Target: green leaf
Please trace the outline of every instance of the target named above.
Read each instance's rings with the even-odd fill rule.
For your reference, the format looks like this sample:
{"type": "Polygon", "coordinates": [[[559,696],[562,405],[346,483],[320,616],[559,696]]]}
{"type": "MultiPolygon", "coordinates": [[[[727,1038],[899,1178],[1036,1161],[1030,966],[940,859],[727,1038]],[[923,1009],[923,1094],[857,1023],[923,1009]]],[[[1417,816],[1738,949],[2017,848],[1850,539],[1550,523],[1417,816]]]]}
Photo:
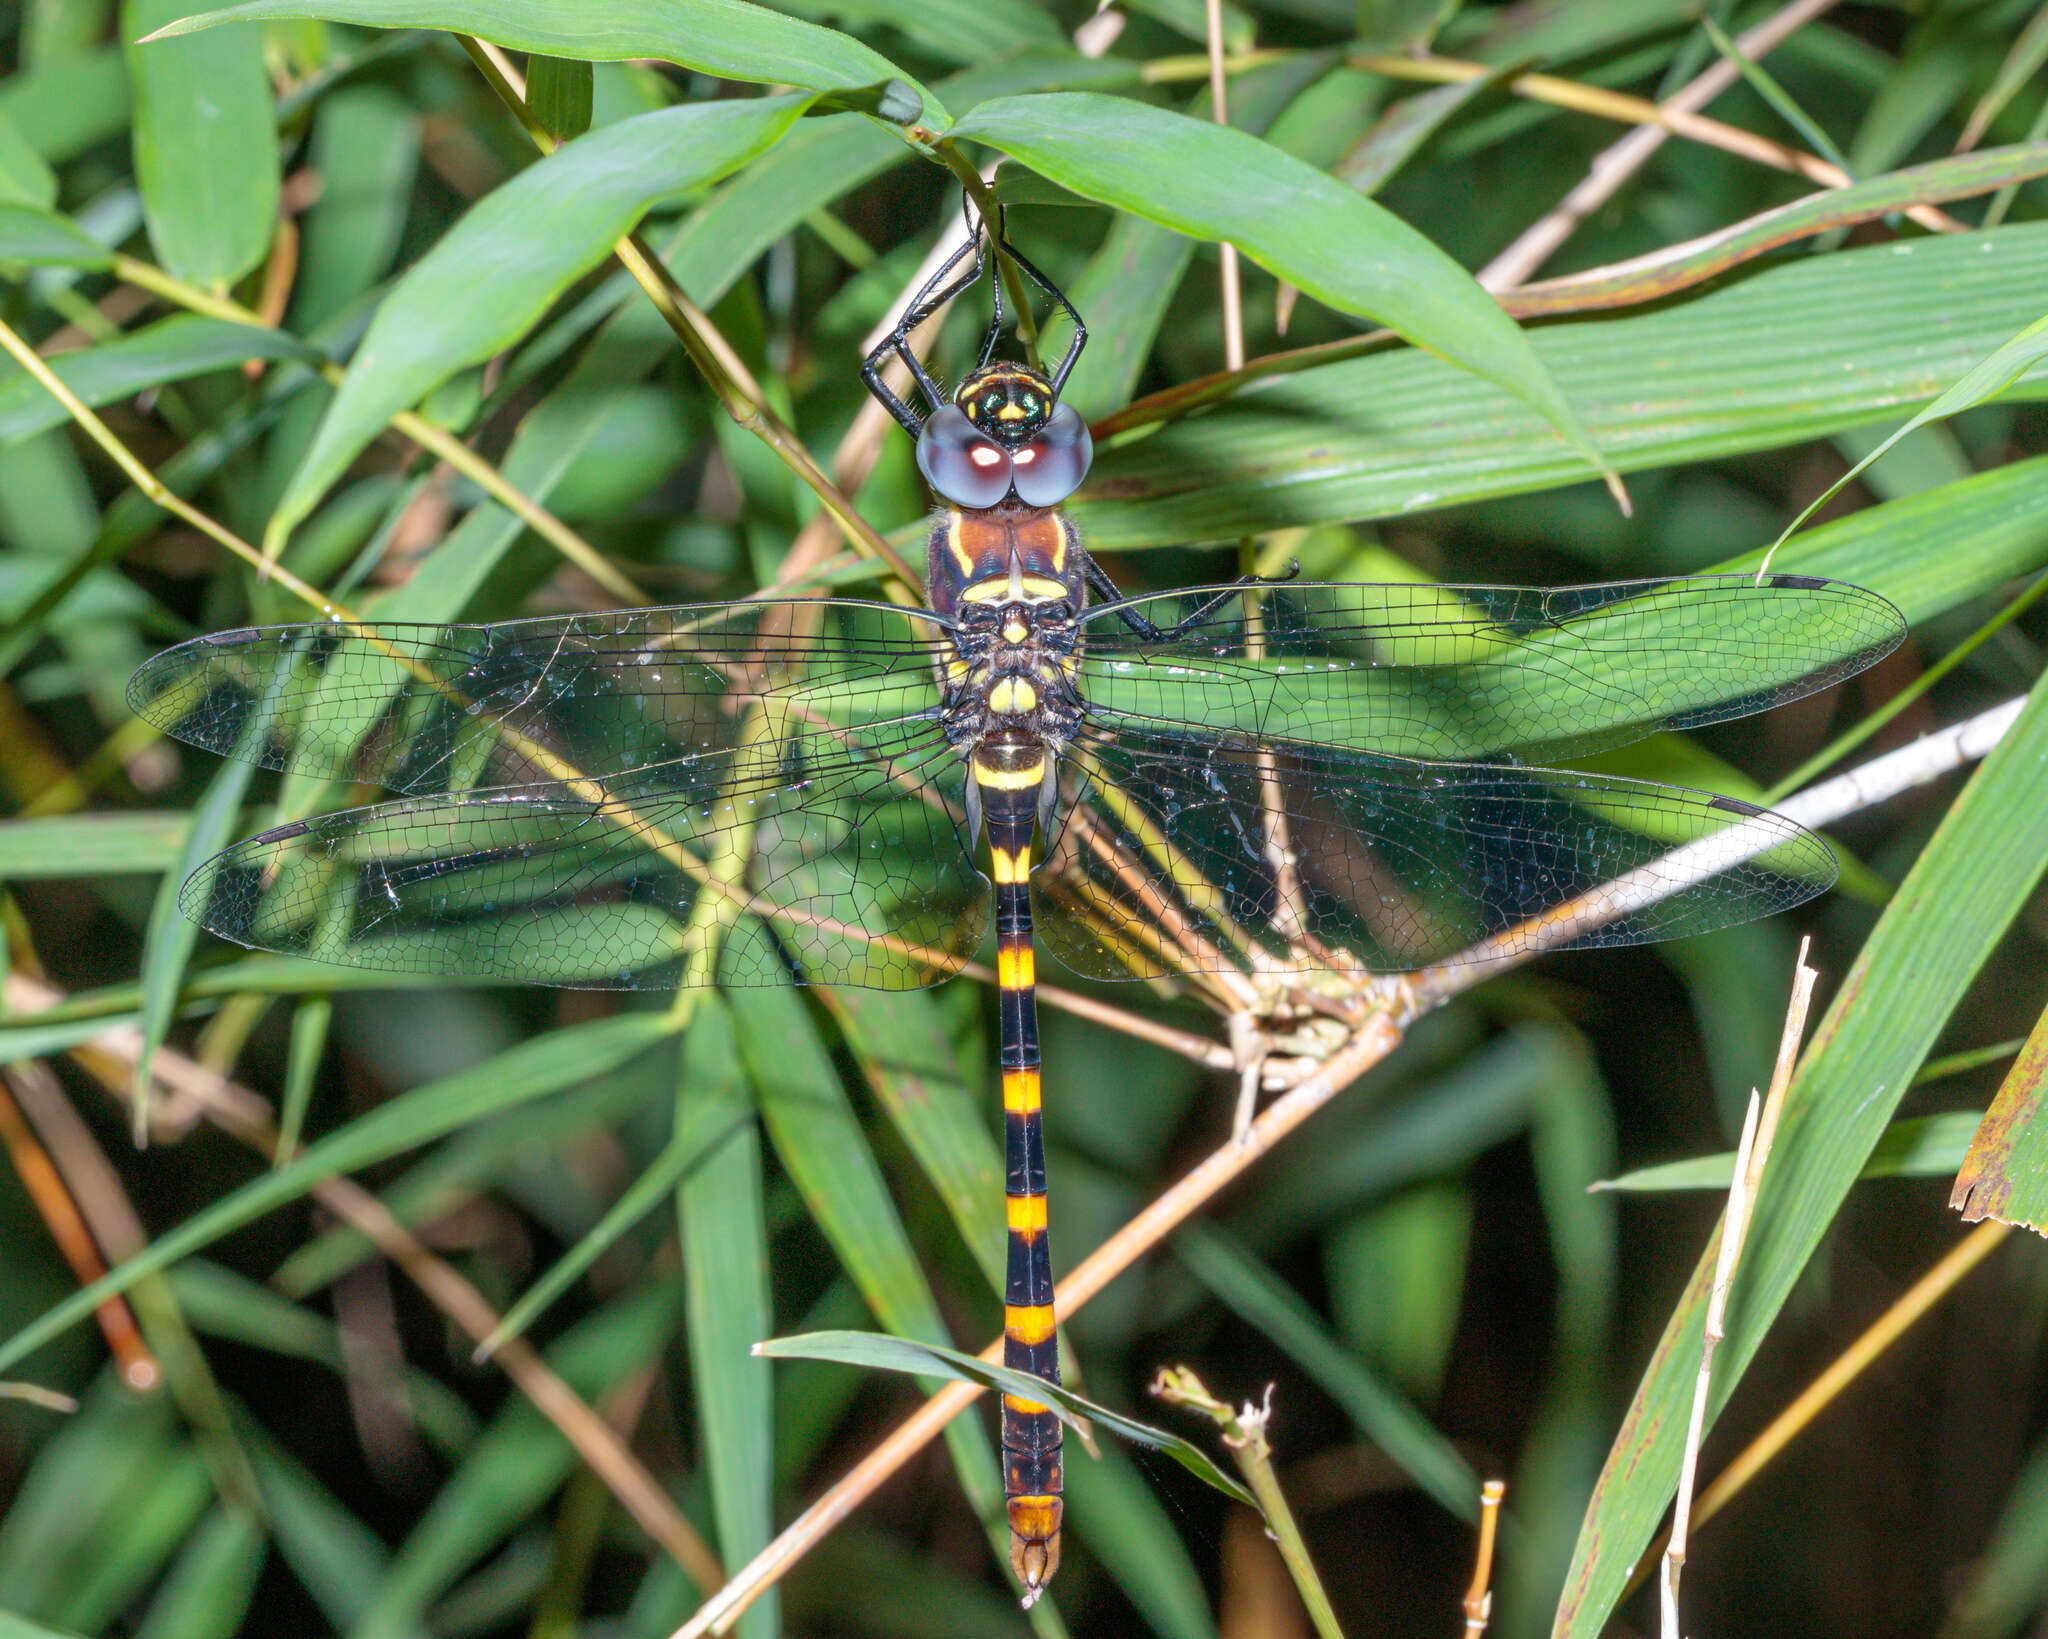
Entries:
{"type": "MultiPolygon", "coordinates": [[[[1959,1168],[1984,1117],[1983,1112],[1965,1110],[1889,1122],[1858,1175],[1860,1179],[1951,1175],[1959,1168]]],[[[1590,1186],[1594,1189],[1636,1193],[1707,1190],[1725,1192],[1732,1182],[1734,1153],[1725,1151],[1633,1170],[1590,1186]]]]}
{"type": "Polygon", "coordinates": [[[1268,1268],[1221,1229],[1197,1220],[1179,1230],[1171,1244],[1176,1254],[1225,1305],[1271,1338],[1426,1492],[1459,1518],[1477,1518],[1480,1481],[1453,1445],[1424,1417],[1331,1336],[1326,1324],[1268,1268]]]}
{"type": "Polygon", "coordinates": [[[261,1491],[273,1538],[281,1557],[335,1629],[344,1631],[353,1626],[388,1570],[389,1556],[376,1534],[353,1516],[312,1476],[256,1430],[244,1430],[244,1439],[261,1491]]]}
{"type": "Polygon", "coordinates": [[[887,993],[843,987],[823,995],[877,1098],[944,1203],[976,1263],[999,1297],[1007,1279],[1003,1159],[980,1109],[979,1089],[965,1078],[934,1001],[923,992],[887,993]]]}
{"type": "MultiPolygon", "coordinates": [[[[1938,236],[1796,260],[1659,311],[1546,326],[1531,334],[1536,350],[1620,469],[1630,471],[1789,445],[1898,414],[1936,394],[2041,313],[2038,292],[2048,285],[2048,225],[2025,224],[1986,235],[1938,236]]],[[[1226,404],[1099,453],[1090,480],[1070,510],[1094,549],[1108,551],[1226,539],[1293,526],[1395,515],[1576,481],[1585,471],[1528,410],[1436,360],[1409,352],[1376,355],[1255,382],[1226,404]]],[[[2037,372],[2014,384],[2011,397],[2048,396],[2048,374],[2037,372]]]]}
{"type": "Polygon", "coordinates": [[[0,206],[23,206],[46,213],[54,207],[58,194],[57,176],[0,104],[0,206]]]}
{"type": "Polygon", "coordinates": [[[758,1345],[758,1353],[771,1358],[816,1359],[925,1377],[940,1377],[976,1383],[986,1389],[1047,1405],[1070,1427],[1105,1429],[1139,1445],[1163,1452],[1225,1495],[1256,1510],[1258,1505],[1250,1492],[1183,1437],[1134,1420],[1036,1376],[997,1365],[954,1349],[871,1332],[843,1331],[806,1334],[768,1340],[758,1345]]]}
{"type": "Polygon", "coordinates": [[[1228,241],[1257,263],[1338,311],[1374,318],[1413,342],[1509,392],[1548,421],[1585,462],[1604,472],[1605,459],[1521,331],[1455,261],[1399,219],[1307,164],[1242,132],[1128,101],[1085,92],[999,98],[971,110],[953,129],[952,140],[975,140],[1009,153],[1064,187],[1198,239],[1228,241]]]}
{"type": "MultiPolygon", "coordinates": [[[[135,89],[134,161],[152,244],[163,267],[183,280],[208,288],[223,288],[264,261],[276,225],[280,186],[278,142],[259,29],[245,26],[217,31],[207,38],[148,46],[131,43],[127,58],[135,89]]],[[[183,12],[187,0],[123,0],[122,38],[133,43],[183,12]]]]}
{"type": "Polygon", "coordinates": [[[173,811],[140,811],[65,815],[60,818],[0,820],[0,880],[14,881],[76,877],[88,878],[127,873],[154,873],[170,869],[177,861],[191,823],[190,814],[173,811]]]}
{"type": "Polygon", "coordinates": [[[90,1313],[99,1302],[276,1207],[299,1197],[316,1183],[420,1145],[450,1130],[621,1066],[669,1034],[671,1023],[660,1015],[636,1012],[564,1029],[520,1045],[483,1064],[405,1093],[305,1149],[300,1156],[190,1217],[105,1276],[64,1301],[0,1345],[1,1371],[90,1313]]]}
{"type": "Polygon", "coordinates": [[[130,116],[130,83],[122,48],[111,46],[91,54],[61,59],[0,83],[0,106],[24,138],[47,161],[58,164],[122,130],[130,116]]]}
{"type": "Polygon", "coordinates": [[[591,124],[593,79],[590,61],[534,55],[527,64],[527,101],[542,127],[559,140],[568,141],[586,132],[591,124]]]}
{"type": "Polygon", "coordinates": [[[2048,1125],[2039,1118],[2044,1097],[2048,1092],[2048,1011],[2043,1012],[1999,1089],[1962,1162],[1950,1201],[1967,1223],[1987,1218],[2041,1232],[2048,1221],[2048,1189],[2044,1189],[2043,1151],[2048,1147],[2048,1125]]]}
{"type": "MultiPolygon", "coordinates": [[[[818,91],[856,88],[894,78],[912,82],[894,64],[850,37],[742,0],[582,0],[247,0],[241,4],[187,16],[161,31],[166,38],[240,20],[317,17],[364,27],[442,29],[471,35],[523,52],[596,61],[662,59],[718,78],[818,91]]],[[[919,88],[925,104],[925,123],[943,130],[946,111],[919,88]]]]}
{"type": "Polygon", "coordinates": [[[75,226],[70,220],[49,211],[18,203],[0,203],[0,262],[32,266],[66,266],[101,270],[111,265],[112,255],[105,247],[75,226]]]}
{"type": "Polygon", "coordinates": [[[0,1608],[0,1639],[78,1639],[78,1635],[42,1624],[0,1608]]]}
{"type": "Polygon", "coordinates": [[[380,307],[315,437],[270,520],[265,544],[278,545],[394,414],[410,407],[458,370],[481,362],[520,338],[567,286],[600,261],[657,201],[726,174],[774,142],[815,99],[793,95],[682,105],[627,119],[578,139],[524,171],[476,205],[414,265],[380,307]]]}
{"type": "MultiPolygon", "coordinates": [[[[709,1150],[677,1190],[692,1380],[721,1559],[733,1568],[749,1562],[774,1537],[774,1386],[772,1369],[752,1355],[752,1346],[770,1334],[774,1326],[758,1125],[737,1049],[731,1014],[714,994],[701,999],[684,1042],[677,1090],[676,1141],[709,1150]]],[[[751,1639],[770,1639],[781,1628],[776,1590],[771,1589],[741,1617],[737,1631],[751,1639]]]]}
{"type": "Polygon", "coordinates": [[[302,253],[289,310],[293,327],[304,333],[335,318],[387,273],[398,248],[411,202],[419,152],[419,116],[388,87],[372,84],[349,84],[323,97],[315,110],[308,162],[322,177],[322,192],[302,218],[302,253]]]}
{"type": "Polygon", "coordinates": [[[852,26],[883,26],[895,29],[905,40],[944,60],[968,64],[1027,49],[1060,50],[1067,47],[1067,39],[1055,17],[1023,0],[786,0],[786,9],[821,22],[831,18],[852,26]]]}
{"type": "MultiPolygon", "coordinates": [[[[99,346],[53,359],[52,371],[87,404],[97,407],[162,384],[235,367],[248,359],[312,359],[319,355],[286,332],[196,315],[174,315],[99,346]]],[[[12,443],[68,421],[68,411],[31,375],[15,370],[0,378],[0,443],[12,443]]]]}
{"type": "Polygon", "coordinates": [[[245,1509],[228,1503],[218,1503],[196,1528],[153,1599],[138,1631],[138,1639],[229,1639],[241,1629],[269,1548],[263,1525],[245,1509]]]}
{"type": "Polygon", "coordinates": [[[1987,356],[1864,455],[1787,525],[1774,545],[1781,545],[1810,517],[1900,441],[1922,427],[1999,396],[2048,358],[2048,315],[2034,321],[1987,356]]]}
{"type": "MultiPolygon", "coordinates": [[[[1951,1012],[2048,866],[2048,686],[2036,685],[2022,715],[1972,778],[1900,886],[1811,1040],[1793,1083],[1755,1210],[1713,1377],[1716,1408],[1731,1394],[1951,1012]]],[[[1669,1322],[1620,1431],[1581,1530],[1556,1627],[1557,1636],[1599,1632],[1675,1488],[1713,1261],[1710,1247],[1669,1322]]]]}

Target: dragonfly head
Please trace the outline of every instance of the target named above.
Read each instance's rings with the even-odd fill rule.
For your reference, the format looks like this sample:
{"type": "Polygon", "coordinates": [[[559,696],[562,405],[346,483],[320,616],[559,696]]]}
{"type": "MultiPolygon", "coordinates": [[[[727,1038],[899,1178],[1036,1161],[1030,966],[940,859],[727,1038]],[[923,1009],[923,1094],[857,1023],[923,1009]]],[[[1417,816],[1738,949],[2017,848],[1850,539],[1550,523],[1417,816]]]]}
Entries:
{"type": "Polygon", "coordinates": [[[1031,507],[1057,507],[1081,484],[1092,458],[1092,443],[1086,424],[1076,411],[1058,401],[1052,382],[1042,372],[1021,364],[1005,362],[978,367],[964,379],[952,402],[929,417],[918,440],[918,465],[936,492],[954,505],[985,511],[1013,497],[1031,507]]]}

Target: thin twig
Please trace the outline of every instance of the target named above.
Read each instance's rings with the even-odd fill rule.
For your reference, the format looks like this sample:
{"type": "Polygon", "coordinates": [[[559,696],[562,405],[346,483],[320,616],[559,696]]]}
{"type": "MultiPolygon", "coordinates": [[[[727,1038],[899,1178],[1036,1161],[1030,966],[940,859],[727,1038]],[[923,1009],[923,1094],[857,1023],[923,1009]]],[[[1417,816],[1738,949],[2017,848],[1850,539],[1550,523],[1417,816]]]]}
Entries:
{"type": "Polygon", "coordinates": [[[1806,962],[1811,940],[1802,940],[1768,1099],[1761,1104],[1753,1090],[1737,1154],[1705,1318],[1701,1354],[1660,1586],[1661,1639],[1681,1639],[1678,1600],[1681,1573],[1685,1559],[1698,1455],[1710,1399],[1712,1360],[1725,1334],[1726,1303],[1804,1035],[1816,973],[1806,962]]]}
{"type": "Polygon", "coordinates": [[[1489,1623],[1492,1608],[1491,1577],[1501,1503],[1506,1489],[1504,1481],[1493,1477],[1482,1484],[1480,1501],[1481,1511],[1473,1578],[1463,1601],[1465,1632],[1471,1635],[1483,1634],[1489,1623]]]}
{"type": "MultiPolygon", "coordinates": [[[[1655,122],[1641,124],[1594,158],[1586,176],[1554,209],[1524,232],[1482,270],[1478,280],[1490,289],[1504,289],[1522,284],[1663,145],[1682,123],[1734,84],[1740,73],[1736,64],[1723,56],[1663,103],[1652,105],[1658,112],[1655,122]]],[[[1743,55],[1760,59],[1797,29],[1831,9],[1839,0],[1796,0],[1737,37],[1743,55]]],[[[1805,155],[1795,169],[1835,187],[1850,179],[1825,161],[1805,155]]]]}

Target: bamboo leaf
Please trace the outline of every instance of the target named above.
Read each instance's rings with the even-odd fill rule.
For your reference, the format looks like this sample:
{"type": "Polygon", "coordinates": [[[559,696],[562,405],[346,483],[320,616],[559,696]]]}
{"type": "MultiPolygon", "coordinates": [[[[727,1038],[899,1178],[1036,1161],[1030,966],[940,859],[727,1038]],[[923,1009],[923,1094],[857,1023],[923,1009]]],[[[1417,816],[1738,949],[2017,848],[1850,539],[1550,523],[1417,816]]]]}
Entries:
{"type": "MultiPolygon", "coordinates": [[[[241,4],[184,16],[161,30],[162,39],[185,35],[235,21],[316,17],[361,27],[442,29],[469,34],[518,51],[593,61],[664,60],[722,79],[822,91],[850,89],[908,76],[882,56],[850,37],[742,0],[615,0],[598,7],[585,0],[247,0],[241,4]]],[[[944,126],[945,111],[922,89],[926,122],[944,126]]]]}
{"type": "Polygon", "coordinates": [[[1163,1452],[1225,1495],[1256,1510],[1257,1503],[1250,1493],[1183,1437],[1135,1420],[1030,1374],[997,1365],[954,1349],[876,1333],[847,1331],[816,1333],[768,1340],[758,1345],[758,1353],[771,1358],[817,1359],[926,1377],[941,1377],[976,1383],[987,1389],[1049,1406],[1066,1425],[1081,1430],[1103,1428],[1141,1446],[1163,1452]]]}
{"type": "Polygon", "coordinates": [[[2044,1149],[2048,1149],[2048,1125],[2039,1118],[2044,1095],[2048,1093],[2048,1012],[2043,1012],[2000,1087],[1961,1164],[1950,1202],[1968,1223],[1987,1217],[2042,1233],[2048,1221],[2048,1189],[2044,1189],[2044,1149]]]}
{"type": "Polygon", "coordinates": [[[488,195],[409,270],[379,309],[266,531],[266,545],[280,544],[383,425],[459,370],[481,362],[518,339],[572,281],[602,260],[654,203],[732,171],[774,142],[816,98],[792,95],[684,105],[626,119],[568,144],[488,195]],[[490,280],[478,283],[478,267],[491,268],[490,280]]]}
{"type": "MultiPolygon", "coordinates": [[[[1808,1046],[1790,1092],[1749,1231],[1727,1333],[1715,1357],[1715,1406],[1726,1402],[1952,1010],[2048,865],[2048,686],[2036,686],[2023,713],[1971,780],[1899,888],[1808,1046]]],[[[1581,1531],[1555,1630],[1558,1637],[1599,1631],[1674,1489],[1712,1266],[1709,1253],[1680,1300],[1620,1429],[1581,1531]]]]}
{"type": "Polygon", "coordinates": [[[952,140],[976,140],[1010,154],[1066,188],[1198,239],[1228,241],[1269,271],[1339,311],[1373,318],[1527,404],[1563,436],[1576,460],[1559,450],[1559,458],[1605,472],[1605,458],[1524,335],[1457,263],[1396,217],[1300,160],[1241,132],[1134,102],[1087,93],[1052,93],[997,99],[971,110],[952,131],[952,140]]]}
{"type": "MultiPolygon", "coordinates": [[[[277,217],[280,183],[278,143],[259,30],[240,25],[199,38],[152,46],[130,44],[127,59],[135,93],[134,160],[152,245],[164,267],[183,280],[208,288],[223,288],[261,263],[268,249],[277,217]]],[[[134,43],[182,13],[188,0],[123,0],[122,39],[134,43]]]]}
{"type": "Polygon", "coordinates": [[[104,246],[59,214],[24,203],[0,203],[0,262],[32,266],[66,266],[99,270],[111,265],[111,254],[104,246]]]}
{"type": "Polygon", "coordinates": [[[560,141],[569,141],[589,130],[591,123],[593,88],[592,71],[590,62],[535,54],[527,64],[527,100],[540,125],[560,141]]]}
{"type": "MultiPolygon", "coordinates": [[[[1779,447],[1888,417],[1935,396],[2041,312],[2037,292],[2048,283],[2048,223],[1984,234],[1941,236],[1802,259],[1660,311],[1547,326],[1531,334],[1536,351],[1585,417],[1601,447],[1625,471],[1779,447]]],[[[1586,474],[1529,410],[1469,375],[1413,351],[1361,358],[1255,382],[1227,404],[1102,452],[1071,512],[1094,548],[1111,551],[1236,537],[1291,526],[1389,516],[1575,481],[1586,474]]],[[[2013,384],[2007,397],[2048,396],[2048,375],[2038,369],[2013,384]]]]}

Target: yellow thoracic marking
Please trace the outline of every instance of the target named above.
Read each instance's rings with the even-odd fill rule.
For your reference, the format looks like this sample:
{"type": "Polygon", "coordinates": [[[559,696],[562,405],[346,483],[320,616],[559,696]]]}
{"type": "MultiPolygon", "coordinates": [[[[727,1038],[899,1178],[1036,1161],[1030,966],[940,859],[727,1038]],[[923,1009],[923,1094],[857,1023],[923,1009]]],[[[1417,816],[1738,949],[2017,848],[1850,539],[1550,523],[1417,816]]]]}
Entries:
{"type": "Polygon", "coordinates": [[[1027,1236],[1044,1231],[1047,1226],[1047,1214],[1046,1197],[1042,1195],[1017,1196],[1013,1195],[1006,1198],[1007,1228],[1027,1236]]]}
{"type": "Polygon", "coordinates": [[[965,547],[962,536],[964,519],[961,512],[956,508],[949,512],[947,531],[947,544],[963,575],[971,575],[975,567],[974,555],[965,547]]]}
{"type": "Polygon", "coordinates": [[[1027,713],[1035,708],[1038,698],[1035,688],[1028,679],[1012,676],[998,680],[988,694],[988,708],[996,713],[1015,714],[1027,713]]]}
{"type": "Polygon", "coordinates": [[[1003,1074],[1004,1107],[1006,1114],[1027,1114],[1040,1108],[1041,1100],[1041,1086],[1040,1073],[1034,1069],[1006,1069],[1003,1074]]]}
{"type": "MultiPolygon", "coordinates": [[[[959,596],[964,603],[1016,603],[1033,604],[1061,600],[1069,594],[1063,582],[1048,577],[1023,575],[1017,561],[1013,558],[1010,571],[1001,577],[992,577],[966,586],[959,596]]],[[[954,550],[966,569],[972,567],[956,544],[954,550]]]]}
{"type": "Polygon", "coordinates": [[[1005,1331],[1007,1336],[1026,1344],[1036,1344],[1051,1336],[1055,1328],[1054,1311],[1050,1305],[1021,1306],[1007,1306],[1005,1313],[1005,1331]]]}
{"type": "Polygon", "coordinates": [[[1022,645],[1030,636],[1028,626],[1018,620],[1011,620],[1002,627],[1002,635],[1005,641],[1012,645],[1022,645]]]}
{"type": "Polygon", "coordinates": [[[945,668],[948,679],[956,683],[965,681],[970,674],[971,668],[965,660],[955,657],[946,659],[945,668]]]}
{"type": "Polygon", "coordinates": [[[1027,945],[1017,949],[998,948],[998,975],[1000,985],[1011,990],[1032,986],[1035,982],[1035,962],[1033,949],[1027,945]]]}
{"type": "Polygon", "coordinates": [[[1042,758],[1032,764],[1012,769],[995,769],[977,761],[973,766],[973,773],[977,784],[984,788],[999,790],[1023,790],[1040,784],[1044,776],[1044,763],[1042,758]]]}

